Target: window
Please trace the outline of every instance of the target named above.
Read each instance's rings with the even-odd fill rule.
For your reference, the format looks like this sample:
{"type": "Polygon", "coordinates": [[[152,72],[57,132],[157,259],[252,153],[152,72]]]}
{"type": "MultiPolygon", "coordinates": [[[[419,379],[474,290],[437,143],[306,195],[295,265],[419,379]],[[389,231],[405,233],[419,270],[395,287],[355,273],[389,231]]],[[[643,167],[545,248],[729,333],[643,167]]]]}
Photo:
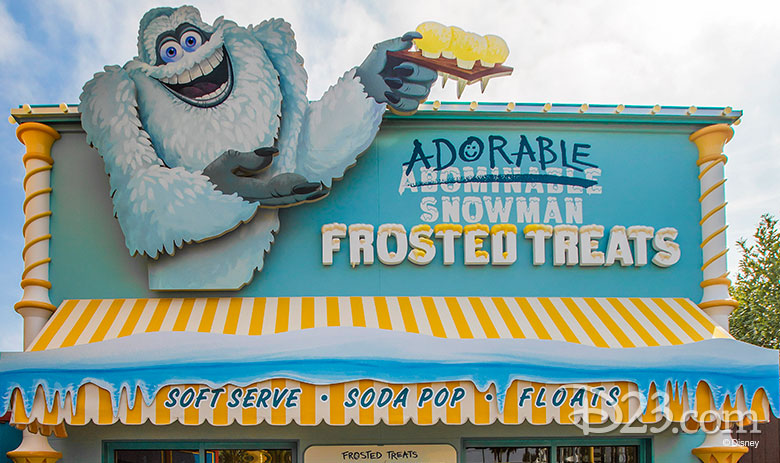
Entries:
{"type": "Polygon", "coordinates": [[[293,448],[291,444],[246,443],[180,442],[110,442],[104,443],[104,463],[294,463],[293,448]]]}
{"type": "Polygon", "coordinates": [[[547,463],[549,460],[549,447],[468,447],[466,450],[466,463],[547,463]]]}
{"type": "Polygon", "coordinates": [[[479,441],[473,442],[467,441],[464,450],[465,456],[464,463],[645,463],[650,461],[647,457],[647,443],[642,440],[622,440],[618,441],[579,439],[581,440],[561,440],[511,441],[491,442],[479,441]]]}
{"type": "Polygon", "coordinates": [[[566,447],[557,447],[557,461],[563,463],[638,463],[639,446],[570,446],[566,447]]]}

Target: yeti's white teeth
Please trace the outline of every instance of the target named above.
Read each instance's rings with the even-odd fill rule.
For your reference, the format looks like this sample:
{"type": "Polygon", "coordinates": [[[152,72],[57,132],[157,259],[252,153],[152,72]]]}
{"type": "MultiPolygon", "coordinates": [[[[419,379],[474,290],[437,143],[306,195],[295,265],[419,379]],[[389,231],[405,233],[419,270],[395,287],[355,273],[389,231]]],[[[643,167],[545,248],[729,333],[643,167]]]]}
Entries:
{"type": "Polygon", "coordinates": [[[204,75],[206,75],[213,71],[216,67],[220,65],[224,57],[224,53],[221,48],[216,50],[213,54],[205,58],[199,63],[194,64],[191,68],[171,77],[162,79],[164,83],[173,84],[186,84],[204,75]]]}
{"type": "Polygon", "coordinates": [[[216,55],[211,55],[211,56],[207,58],[207,60],[213,68],[215,68],[221,63],[221,59],[216,57],[216,55]]]}
{"type": "Polygon", "coordinates": [[[190,74],[193,80],[203,75],[203,72],[199,64],[195,64],[190,70],[190,74]]]}

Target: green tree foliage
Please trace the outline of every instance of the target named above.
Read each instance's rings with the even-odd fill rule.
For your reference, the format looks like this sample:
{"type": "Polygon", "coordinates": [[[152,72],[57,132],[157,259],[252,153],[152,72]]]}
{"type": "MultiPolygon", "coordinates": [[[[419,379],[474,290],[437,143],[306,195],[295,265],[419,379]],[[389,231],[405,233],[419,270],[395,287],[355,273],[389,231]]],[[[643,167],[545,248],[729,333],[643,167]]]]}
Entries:
{"type": "Polygon", "coordinates": [[[741,239],[737,243],[743,253],[736,282],[731,288],[731,295],[741,306],[730,315],[730,332],[736,339],[769,348],[780,349],[780,229],[778,229],[778,220],[769,214],[764,214],[754,235],[756,244],[748,246],[745,239],[741,239]]]}

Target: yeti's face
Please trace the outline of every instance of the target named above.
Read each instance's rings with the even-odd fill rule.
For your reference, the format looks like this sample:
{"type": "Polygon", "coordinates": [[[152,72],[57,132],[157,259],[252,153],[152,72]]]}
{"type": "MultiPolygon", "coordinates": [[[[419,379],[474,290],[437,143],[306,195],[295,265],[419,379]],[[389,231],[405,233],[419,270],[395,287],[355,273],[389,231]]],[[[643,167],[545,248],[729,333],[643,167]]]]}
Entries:
{"type": "Polygon", "coordinates": [[[192,106],[200,108],[209,108],[218,105],[226,100],[233,90],[233,68],[223,38],[222,21],[213,27],[203,23],[196,9],[189,7],[181,7],[169,15],[160,15],[151,20],[141,32],[139,37],[140,59],[150,66],[145,69],[147,74],[156,80],[180,100],[192,106]]]}
{"type": "Polygon", "coordinates": [[[268,146],[274,146],[280,125],[282,96],[278,72],[259,41],[253,35],[252,30],[222,18],[215,19],[213,26],[203,22],[197,9],[185,6],[178,8],[156,8],[147,13],[141,21],[138,47],[139,55],[124,66],[135,84],[138,113],[144,129],[149,135],[157,155],[170,167],[182,167],[192,170],[201,170],[227,150],[249,151],[268,146]]]}

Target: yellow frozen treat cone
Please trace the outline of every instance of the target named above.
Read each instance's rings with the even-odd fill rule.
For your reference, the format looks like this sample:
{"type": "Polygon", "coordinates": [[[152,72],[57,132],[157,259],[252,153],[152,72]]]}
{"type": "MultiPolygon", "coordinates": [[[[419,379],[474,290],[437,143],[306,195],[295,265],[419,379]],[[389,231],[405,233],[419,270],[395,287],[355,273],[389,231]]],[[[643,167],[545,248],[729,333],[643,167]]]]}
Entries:
{"type": "Polygon", "coordinates": [[[495,35],[486,35],[485,38],[487,46],[480,58],[481,64],[486,67],[492,67],[497,64],[501,64],[505,61],[509,54],[509,49],[507,44],[502,38],[495,35]]]}
{"type": "Polygon", "coordinates": [[[451,39],[451,32],[450,28],[434,21],[426,21],[417,26],[416,31],[422,35],[422,38],[413,40],[415,45],[421,52],[423,56],[429,58],[438,58],[445,49],[449,46],[451,39]]]}
{"type": "Polygon", "coordinates": [[[484,37],[474,33],[465,32],[454,35],[450,47],[456,57],[458,67],[465,69],[472,69],[476,61],[480,59],[487,47],[487,43],[484,37]]]}

